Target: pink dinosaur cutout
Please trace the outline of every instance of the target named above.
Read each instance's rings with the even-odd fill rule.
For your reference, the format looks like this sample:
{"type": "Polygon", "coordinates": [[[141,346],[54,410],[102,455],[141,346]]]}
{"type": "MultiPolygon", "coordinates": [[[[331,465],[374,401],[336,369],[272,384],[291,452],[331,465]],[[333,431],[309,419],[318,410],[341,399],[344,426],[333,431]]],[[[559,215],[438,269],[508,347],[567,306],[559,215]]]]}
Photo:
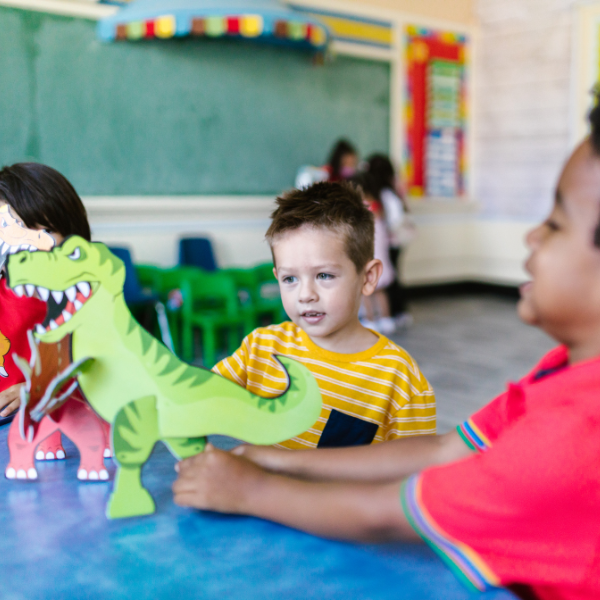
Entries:
{"type": "Polygon", "coordinates": [[[78,383],[72,379],[88,362],[71,364],[70,339],[65,339],[56,344],[39,344],[33,338],[32,332],[28,332],[32,355],[30,363],[15,355],[14,360],[25,375],[26,383],[21,392],[21,405],[18,416],[12,422],[8,437],[10,460],[4,475],[10,479],[37,479],[37,472],[33,457],[46,460],[66,458],[66,454],[62,444],[61,431],[77,446],[80,453],[80,464],[77,477],[82,480],[105,480],[109,477],[102,458],[111,455],[108,442],[110,425],[100,419],[87,403],[74,394],[78,383]],[[51,414],[43,417],[37,423],[31,413],[41,406],[52,407],[51,414]]]}

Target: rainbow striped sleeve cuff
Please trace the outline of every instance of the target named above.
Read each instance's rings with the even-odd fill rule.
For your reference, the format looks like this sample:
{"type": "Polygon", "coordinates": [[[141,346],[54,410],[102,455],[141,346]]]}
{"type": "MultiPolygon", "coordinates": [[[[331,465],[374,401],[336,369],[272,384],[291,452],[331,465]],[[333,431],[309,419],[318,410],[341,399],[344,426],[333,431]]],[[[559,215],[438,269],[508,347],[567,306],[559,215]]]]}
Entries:
{"type": "Polygon", "coordinates": [[[435,522],[429,514],[421,499],[421,475],[414,475],[405,481],[401,488],[401,501],[404,513],[411,525],[422,539],[432,548],[464,585],[472,591],[483,591],[500,586],[499,580],[473,549],[449,537],[435,522]]]}
{"type": "Polygon", "coordinates": [[[471,418],[457,427],[457,430],[461,437],[468,447],[475,451],[483,452],[491,446],[489,439],[485,436],[475,424],[471,418]]]}

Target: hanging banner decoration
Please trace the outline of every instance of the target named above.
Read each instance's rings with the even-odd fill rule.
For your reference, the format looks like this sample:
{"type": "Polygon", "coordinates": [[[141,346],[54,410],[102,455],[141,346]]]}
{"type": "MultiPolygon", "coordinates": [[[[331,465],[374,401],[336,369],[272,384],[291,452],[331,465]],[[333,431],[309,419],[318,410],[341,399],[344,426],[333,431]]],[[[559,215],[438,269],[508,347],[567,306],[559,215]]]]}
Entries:
{"type": "Polygon", "coordinates": [[[314,16],[294,10],[275,0],[239,0],[229,3],[218,0],[138,0],[125,6],[114,15],[100,21],[98,25],[98,36],[104,41],[132,41],[188,37],[205,38],[235,38],[253,40],[318,52],[326,51],[330,39],[329,28],[314,16]]]}
{"type": "Polygon", "coordinates": [[[405,117],[406,121],[406,178],[411,196],[416,197],[426,196],[431,197],[452,198],[464,196],[466,192],[467,167],[466,158],[467,103],[466,92],[466,72],[467,40],[465,36],[440,32],[409,26],[406,33],[407,84],[405,117]]]}

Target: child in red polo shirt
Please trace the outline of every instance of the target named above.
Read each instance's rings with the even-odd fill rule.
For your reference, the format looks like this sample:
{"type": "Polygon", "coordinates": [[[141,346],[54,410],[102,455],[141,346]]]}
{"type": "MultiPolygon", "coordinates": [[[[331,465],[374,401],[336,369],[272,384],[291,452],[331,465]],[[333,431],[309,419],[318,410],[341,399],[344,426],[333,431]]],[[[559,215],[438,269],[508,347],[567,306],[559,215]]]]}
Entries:
{"type": "Polygon", "coordinates": [[[229,454],[213,449],[178,464],[179,476],[173,487],[177,504],[225,512],[251,514],[324,536],[356,540],[424,539],[470,588],[481,590],[497,586],[510,587],[523,597],[544,600],[600,598],[600,108],[591,114],[592,134],[571,156],[564,169],[557,188],[554,207],[548,219],[526,236],[531,253],[526,265],[532,280],[522,288],[518,311],[524,322],[540,327],[561,344],[528,375],[454,431],[443,436],[402,439],[365,447],[288,452],[271,448],[243,446],[229,454]]]}

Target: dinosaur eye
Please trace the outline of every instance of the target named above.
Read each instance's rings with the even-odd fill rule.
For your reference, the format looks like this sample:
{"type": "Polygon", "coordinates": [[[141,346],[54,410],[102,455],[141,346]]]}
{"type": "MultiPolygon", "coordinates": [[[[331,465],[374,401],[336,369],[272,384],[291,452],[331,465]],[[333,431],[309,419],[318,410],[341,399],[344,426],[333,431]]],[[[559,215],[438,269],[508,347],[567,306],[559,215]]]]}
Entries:
{"type": "Polygon", "coordinates": [[[2,228],[4,228],[8,225],[7,224],[4,218],[2,218],[0,224],[2,228]]]}
{"type": "Polygon", "coordinates": [[[72,260],[77,260],[79,259],[81,255],[80,248],[78,247],[76,247],[74,251],[67,257],[71,259],[72,260]]]}

